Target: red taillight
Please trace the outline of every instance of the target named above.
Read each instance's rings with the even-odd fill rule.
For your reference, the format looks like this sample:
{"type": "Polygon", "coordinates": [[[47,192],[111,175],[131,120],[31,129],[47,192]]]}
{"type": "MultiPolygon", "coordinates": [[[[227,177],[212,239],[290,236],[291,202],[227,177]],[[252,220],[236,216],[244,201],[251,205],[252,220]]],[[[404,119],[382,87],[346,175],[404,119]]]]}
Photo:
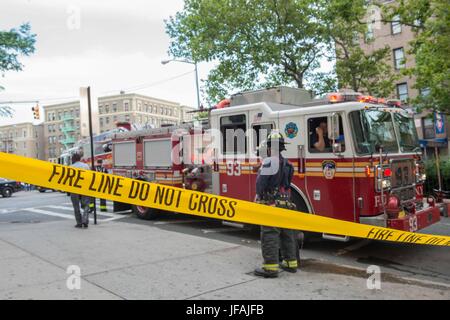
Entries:
{"type": "Polygon", "coordinates": [[[384,171],[384,177],[391,177],[392,173],[391,169],[390,168],[386,168],[384,171]]]}

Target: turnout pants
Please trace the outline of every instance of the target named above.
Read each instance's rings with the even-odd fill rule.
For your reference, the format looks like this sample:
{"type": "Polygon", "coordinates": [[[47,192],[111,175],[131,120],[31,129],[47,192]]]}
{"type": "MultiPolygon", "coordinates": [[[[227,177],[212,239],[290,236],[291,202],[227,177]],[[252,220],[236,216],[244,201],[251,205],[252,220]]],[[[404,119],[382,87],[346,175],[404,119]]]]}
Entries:
{"type": "Polygon", "coordinates": [[[73,206],[76,222],[78,224],[88,224],[89,222],[89,208],[90,198],[88,197],[76,194],[72,194],[70,195],[73,206]],[[80,204],[83,211],[83,214],[81,214],[80,209],[80,204]]]}
{"type": "Polygon", "coordinates": [[[296,254],[297,246],[295,236],[295,230],[261,226],[261,242],[262,254],[264,261],[264,268],[269,270],[274,269],[278,269],[279,261],[279,252],[281,249],[281,255],[284,260],[288,262],[295,262],[296,266],[297,256],[297,252],[296,254]]]}

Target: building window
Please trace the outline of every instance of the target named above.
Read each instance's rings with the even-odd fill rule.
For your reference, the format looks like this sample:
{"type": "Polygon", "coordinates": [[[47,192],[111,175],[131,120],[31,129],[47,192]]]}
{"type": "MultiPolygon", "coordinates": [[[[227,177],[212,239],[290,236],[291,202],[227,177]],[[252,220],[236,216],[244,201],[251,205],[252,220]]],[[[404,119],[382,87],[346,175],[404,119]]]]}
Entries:
{"type": "Polygon", "coordinates": [[[99,107],[99,114],[102,114],[103,112],[103,107],[101,104],[99,107]]]}
{"type": "Polygon", "coordinates": [[[423,135],[424,139],[434,139],[435,137],[435,127],[433,119],[429,117],[425,117],[427,118],[422,118],[423,135]]]}
{"type": "Polygon", "coordinates": [[[105,109],[105,113],[109,113],[109,106],[107,103],[104,108],[105,109]]]}
{"type": "Polygon", "coordinates": [[[99,121],[100,127],[103,127],[104,123],[103,122],[103,118],[100,118],[99,121]]]}
{"type": "Polygon", "coordinates": [[[109,124],[110,120],[109,117],[105,117],[105,124],[109,124]]]}
{"type": "Polygon", "coordinates": [[[115,114],[113,117],[113,121],[116,122],[117,122],[117,117],[115,114]]]}
{"type": "Polygon", "coordinates": [[[402,27],[400,21],[400,17],[397,15],[393,17],[393,21],[391,23],[391,34],[396,35],[394,34],[398,34],[402,32],[402,27]]]}
{"type": "Polygon", "coordinates": [[[426,97],[430,95],[430,88],[423,88],[421,89],[420,90],[420,94],[422,97],[426,97]]]}
{"type": "Polygon", "coordinates": [[[129,104],[130,103],[126,102],[124,104],[124,111],[129,111],[129,104]]]}
{"type": "Polygon", "coordinates": [[[126,114],[128,115],[125,115],[125,120],[126,122],[130,122],[130,115],[126,114]]]}
{"type": "Polygon", "coordinates": [[[408,88],[407,83],[400,83],[402,84],[397,84],[397,98],[403,102],[407,101],[408,97],[408,88]]]}
{"type": "Polygon", "coordinates": [[[113,113],[117,112],[117,103],[113,103],[112,106],[112,112],[115,112],[113,113]]]}
{"type": "Polygon", "coordinates": [[[405,67],[405,62],[404,49],[402,48],[398,48],[393,50],[394,58],[394,66],[397,70],[405,67]]]}

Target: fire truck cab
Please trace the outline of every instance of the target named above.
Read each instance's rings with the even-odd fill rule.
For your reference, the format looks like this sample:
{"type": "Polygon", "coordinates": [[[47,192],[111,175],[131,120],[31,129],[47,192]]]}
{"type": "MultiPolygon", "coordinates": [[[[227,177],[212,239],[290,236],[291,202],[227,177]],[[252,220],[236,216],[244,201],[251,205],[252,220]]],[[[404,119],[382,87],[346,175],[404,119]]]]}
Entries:
{"type": "MultiPolygon", "coordinates": [[[[220,140],[215,146],[212,177],[212,193],[253,202],[255,195],[256,167],[260,161],[256,148],[271,130],[277,130],[283,134],[287,143],[283,156],[293,164],[295,171],[291,186],[293,198],[299,211],[343,220],[409,231],[420,230],[440,220],[440,211],[434,199],[423,199],[424,172],[416,130],[412,114],[397,106],[386,104],[384,100],[366,97],[356,93],[338,93],[328,95],[326,99],[313,100],[307,90],[279,87],[234,95],[228,107],[212,110],[210,116],[210,126],[220,132],[220,140]],[[323,134],[324,141],[320,141],[319,132],[323,134]]],[[[323,235],[334,240],[334,235],[323,235]]]]}

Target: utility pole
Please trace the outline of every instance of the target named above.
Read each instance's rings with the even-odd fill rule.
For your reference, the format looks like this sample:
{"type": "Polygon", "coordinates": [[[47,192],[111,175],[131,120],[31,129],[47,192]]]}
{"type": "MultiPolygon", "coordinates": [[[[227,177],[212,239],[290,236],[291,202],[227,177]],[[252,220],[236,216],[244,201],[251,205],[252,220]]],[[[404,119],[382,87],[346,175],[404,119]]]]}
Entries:
{"type": "MultiPolygon", "coordinates": [[[[92,170],[95,170],[94,151],[93,133],[92,122],[91,100],[91,96],[90,87],[91,86],[87,87],[88,108],[89,124],[90,145],[91,153],[91,166],[92,170]]],[[[94,211],[94,224],[97,224],[96,202],[95,198],[94,197],[93,207],[94,211]]]]}

